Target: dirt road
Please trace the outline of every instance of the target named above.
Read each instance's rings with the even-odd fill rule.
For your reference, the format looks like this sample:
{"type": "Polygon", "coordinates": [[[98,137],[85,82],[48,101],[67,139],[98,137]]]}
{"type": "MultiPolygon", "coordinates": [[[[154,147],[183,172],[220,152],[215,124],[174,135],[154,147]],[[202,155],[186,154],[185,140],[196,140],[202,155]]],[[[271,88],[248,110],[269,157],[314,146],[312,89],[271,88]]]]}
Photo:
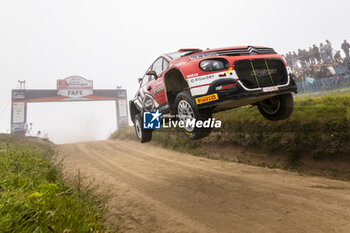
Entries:
{"type": "Polygon", "coordinates": [[[64,172],[68,175],[75,175],[78,168],[84,176],[95,178],[104,190],[108,190],[112,197],[109,203],[111,210],[107,221],[113,221],[118,227],[119,232],[270,232],[350,232],[350,183],[317,177],[307,177],[276,169],[270,169],[197,157],[160,148],[147,144],[141,144],[137,142],[113,140],[59,145],[60,156],[64,156],[64,172]]]}

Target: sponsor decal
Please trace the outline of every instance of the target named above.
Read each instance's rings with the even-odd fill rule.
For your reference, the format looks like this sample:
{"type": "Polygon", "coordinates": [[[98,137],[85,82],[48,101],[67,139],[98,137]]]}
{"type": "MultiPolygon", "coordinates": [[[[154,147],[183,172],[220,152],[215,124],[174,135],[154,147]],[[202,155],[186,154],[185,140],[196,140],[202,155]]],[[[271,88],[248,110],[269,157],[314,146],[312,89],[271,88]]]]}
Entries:
{"type": "Polygon", "coordinates": [[[216,89],[218,91],[220,91],[229,89],[234,87],[238,84],[234,83],[232,84],[217,86],[216,89]]]}
{"type": "Polygon", "coordinates": [[[161,113],[158,112],[160,111],[155,111],[157,112],[144,112],[143,115],[143,125],[144,129],[160,129],[161,124],[160,119],[161,113]]]}
{"type": "Polygon", "coordinates": [[[80,98],[86,96],[88,96],[93,94],[93,82],[92,80],[88,80],[82,77],[78,76],[71,76],[67,78],[62,80],[57,80],[57,94],[61,96],[64,96],[72,98],[80,98]]]}
{"type": "Polygon", "coordinates": [[[197,98],[196,97],[196,102],[197,104],[201,104],[214,101],[219,99],[217,93],[213,94],[197,98]]]}
{"type": "Polygon", "coordinates": [[[191,81],[192,83],[201,81],[208,80],[214,78],[214,75],[206,75],[208,76],[203,76],[191,78],[191,81]]]}
{"type": "Polygon", "coordinates": [[[257,75],[258,77],[262,77],[270,75],[275,74],[277,73],[277,69],[273,69],[267,70],[264,69],[260,70],[255,70],[255,72],[254,74],[254,71],[251,71],[251,76],[253,76],[254,78],[255,74],[257,75]]]}
{"type": "Polygon", "coordinates": [[[145,110],[148,111],[152,111],[154,108],[154,101],[152,97],[150,95],[146,94],[146,96],[145,96],[143,105],[145,110]]]}
{"type": "Polygon", "coordinates": [[[162,86],[158,88],[154,91],[154,94],[156,94],[164,90],[164,86],[162,86]]]}
{"type": "Polygon", "coordinates": [[[198,76],[198,73],[195,73],[187,75],[187,78],[192,78],[198,76]]]}

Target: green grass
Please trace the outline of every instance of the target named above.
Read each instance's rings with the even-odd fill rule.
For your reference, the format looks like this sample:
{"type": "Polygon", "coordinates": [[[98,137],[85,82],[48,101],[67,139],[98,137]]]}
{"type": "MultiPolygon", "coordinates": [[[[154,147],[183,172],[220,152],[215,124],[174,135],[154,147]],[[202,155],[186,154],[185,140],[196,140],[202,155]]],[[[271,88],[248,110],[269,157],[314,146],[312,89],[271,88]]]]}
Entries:
{"type": "Polygon", "coordinates": [[[255,108],[246,107],[219,113],[215,115],[216,119],[222,119],[223,129],[215,130],[214,134],[216,139],[215,142],[227,142],[237,144],[243,146],[253,146],[270,150],[276,150],[293,154],[299,154],[302,152],[310,152],[317,158],[333,155],[337,153],[344,153],[349,152],[349,122],[350,95],[333,95],[320,97],[296,98],[295,108],[291,117],[286,120],[277,122],[266,121],[255,108]]]}
{"type": "Polygon", "coordinates": [[[61,177],[59,166],[54,165],[55,155],[52,145],[35,139],[13,138],[7,135],[0,135],[0,232],[83,232],[104,232],[106,229],[103,224],[103,217],[105,210],[102,197],[98,196],[95,192],[95,188],[91,184],[84,186],[79,173],[72,185],[68,185],[61,177]]]}
{"type": "MultiPolygon", "coordinates": [[[[181,151],[185,151],[195,154],[201,153],[201,145],[208,145],[219,146],[225,144],[232,144],[244,147],[250,147],[259,148],[268,152],[278,152],[289,157],[290,162],[294,162],[298,160],[302,154],[308,153],[312,155],[314,159],[333,158],[338,154],[346,154],[350,153],[350,133],[349,129],[350,109],[350,94],[340,94],[315,97],[296,98],[294,111],[291,117],[286,120],[277,122],[272,122],[263,118],[255,107],[253,108],[249,106],[239,108],[214,114],[214,118],[218,119],[222,121],[222,128],[213,130],[209,136],[203,139],[196,141],[187,140],[184,134],[175,129],[163,129],[154,131],[152,141],[165,147],[181,151]]],[[[128,130],[112,134],[111,138],[132,138],[136,139],[135,133],[130,128],[128,130]]]]}

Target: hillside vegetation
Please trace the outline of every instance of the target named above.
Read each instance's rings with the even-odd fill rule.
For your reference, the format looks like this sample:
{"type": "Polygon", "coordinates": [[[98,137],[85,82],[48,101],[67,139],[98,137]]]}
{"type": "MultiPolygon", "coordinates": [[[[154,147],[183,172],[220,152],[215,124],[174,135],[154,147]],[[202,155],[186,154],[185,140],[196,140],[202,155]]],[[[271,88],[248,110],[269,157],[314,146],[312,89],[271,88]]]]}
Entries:
{"type": "Polygon", "coordinates": [[[93,193],[93,187],[85,187],[81,185],[81,177],[78,175],[72,187],[62,180],[59,167],[59,163],[55,162],[55,156],[53,145],[47,141],[35,138],[21,138],[0,134],[0,232],[33,232],[37,233],[42,232],[102,232],[106,230],[103,224],[103,220],[104,207],[102,203],[102,199],[93,193]]]}
{"type": "MultiPolygon", "coordinates": [[[[343,94],[318,97],[295,98],[295,109],[292,115],[289,119],[278,122],[272,122],[263,118],[255,107],[248,106],[214,114],[214,118],[222,120],[222,128],[214,130],[209,136],[203,139],[196,141],[187,140],[184,134],[177,129],[163,129],[154,131],[152,141],[165,147],[177,150],[189,152],[195,154],[202,153],[201,148],[203,145],[210,146],[210,145],[217,146],[230,144],[247,148],[258,148],[267,152],[276,151],[288,157],[291,162],[297,161],[304,154],[311,154],[314,159],[333,158],[340,154],[350,154],[350,134],[349,130],[350,104],[350,94],[343,94]]],[[[121,138],[136,139],[133,129],[128,129],[123,131],[116,131],[110,138],[121,138]]]]}

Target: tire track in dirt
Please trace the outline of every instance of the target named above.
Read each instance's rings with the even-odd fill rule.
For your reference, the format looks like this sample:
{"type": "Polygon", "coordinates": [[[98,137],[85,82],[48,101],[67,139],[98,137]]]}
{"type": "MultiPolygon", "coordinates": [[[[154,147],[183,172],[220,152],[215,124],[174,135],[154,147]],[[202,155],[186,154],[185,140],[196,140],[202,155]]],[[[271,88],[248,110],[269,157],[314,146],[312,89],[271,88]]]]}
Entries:
{"type": "MultiPolygon", "coordinates": [[[[110,189],[112,195],[116,194],[114,202],[118,205],[122,204],[124,208],[117,206],[118,210],[114,214],[119,220],[123,221],[119,227],[120,231],[125,232],[129,231],[134,232],[159,232],[157,231],[172,232],[175,228],[177,232],[212,232],[212,229],[208,229],[203,225],[194,221],[189,222],[187,218],[184,218],[183,214],[179,213],[172,209],[168,208],[142,192],[140,192],[133,186],[138,186],[138,188],[144,186],[143,182],[136,182],[136,185],[130,186],[131,176],[136,177],[136,181],[140,176],[126,169],[118,170],[109,162],[104,159],[101,160],[99,154],[90,149],[86,149],[83,144],[74,144],[75,150],[75,155],[81,153],[84,157],[84,161],[88,162],[93,168],[97,168],[98,172],[94,172],[94,177],[101,184],[107,184],[110,189]],[[169,221],[170,225],[165,227],[156,223],[155,219],[160,222],[165,221],[169,221]],[[135,215],[133,212],[138,212],[138,208],[144,211],[142,215],[138,214],[135,215]],[[123,182],[122,179],[128,179],[128,183],[123,182]],[[157,210],[157,213],[152,213],[154,208],[157,210]],[[113,192],[113,188],[118,189],[117,192],[113,192]],[[113,182],[114,184],[112,188],[109,185],[113,182]],[[129,218],[125,221],[124,217],[129,218]],[[157,217],[151,216],[153,215],[157,215],[157,217]],[[170,226],[171,230],[167,230],[170,226]],[[113,177],[119,177],[116,179],[113,177]]],[[[147,179],[142,179],[142,181],[147,181],[147,179]]],[[[69,161],[64,162],[69,164],[69,161]]],[[[83,175],[85,173],[81,171],[83,175]]],[[[113,220],[108,221],[112,222],[113,220]]]]}
{"type": "Polygon", "coordinates": [[[103,188],[112,194],[113,198],[109,204],[112,208],[108,217],[108,221],[115,221],[120,232],[274,232],[316,232],[333,232],[347,232],[350,220],[350,185],[346,182],[331,180],[318,177],[304,177],[288,172],[207,159],[171,151],[151,145],[140,144],[133,141],[117,141],[101,141],[63,145],[59,146],[61,156],[65,158],[64,172],[68,175],[80,168],[82,173],[95,178],[103,188]]]}
{"type": "MultiPolygon", "coordinates": [[[[226,182],[225,186],[226,185],[230,185],[240,183],[244,182],[245,184],[249,184],[254,185],[256,189],[259,188],[262,190],[270,189],[274,190],[274,186],[271,186],[271,181],[267,182],[264,182],[264,177],[254,177],[254,180],[243,177],[242,176],[237,179],[231,179],[238,176],[219,171],[211,170],[212,169],[204,170],[208,173],[213,174],[209,176],[201,174],[202,168],[194,166],[189,166],[180,162],[162,158],[143,151],[138,150],[130,147],[129,151],[132,150],[138,153],[137,155],[140,156],[145,153],[145,157],[152,157],[167,162],[171,165],[178,164],[186,168],[195,169],[199,169],[200,171],[196,171],[197,175],[201,175],[204,178],[210,178],[216,180],[214,181],[226,182]],[[257,179],[259,179],[260,183],[256,183],[257,179]]],[[[317,191],[326,195],[330,193],[325,190],[330,189],[328,188],[338,190],[330,196],[326,197],[333,202],[331,197],[336,195],[345,202],[350,201],[350,189],[349,185],[345,182],[338,182],[342,185],[347,185],[347,187],[337,186],[324,186],[310,185],[306,189],[305,186],[300,187],[296,186],[287,185],[280,183],[277,185],[280,192],[282,188],[285,193],[279,194],[287,197],[292,198],[296,195],[298,195],[298,199],[304,198],[306,202],[314,201],[316,205],[319,200],[312,200],[312,194],[315,190],[314,189],[315,187],[322,188],[317,191]],[[338,191],[345,190],[346,195],[343,195],[338,191]],[[304,192],[304,197],[299,196],[301,190],[304,192]]],[[[107,143],[117,146],[120,151],[121,144],[112,143],[111,141],[107,143]]],[[[296,176],[297,178],[301,176],[296,176]]],[[[329,204],[332,206],[332,203],[329,204]]],[[[323,203],[324,205],[327,203],[323,203]]],[[[166,167],[169,168],[170,166],[166,167]]]]}
{"type": "MultiPolygon", "coordinates": [[[[128,176],[128,184],[132,186],[134,191],[139,190],[143,190],[137,193],[142,193],[138,198],[145,198],[149,202],[151,202],[156,205],[160,203],[154,203],[155,200],[148,195],[148,193],[151,195],[156,195],[158,199],[162,200],[161,203],[166,203],[166,205],[161,205],[163,210],[162,211],[165,215],[174,212],[178,205],[174,201],[174,197],[172,198],[173,194],[180,195],[184,198],[193,198],[189,203],[194,203],[199,202],[198,199],[202,193],[197,193],[196,197],[188,197],[188,192],[183,192],[182,190],[178,190],[170,185],[164,187],[164,181],[162,186],[157,186],[155,181],[150,184],[145,184],[136,180],[132,181],[132,177],[128,176]],[[161,195],[154,190],[164,191],[165,189],[165,193],[161,195]]],[[[91,154],[100,158],[94,159],[91,157],[89,158],[95,161],[91,163],[95,165],[99,164],[100,169],[109,172],[109,175],[115,175],[116,171],[113,166],[114,162],[108,159],[106,155],[102,159],[96,151],[92,149],[86,150],[82,145],[78,145],[79,149],[83,151],[85,155],[91,154]]],[[[209,230],[202,226],[197,226],[199,225],[196,220],[192,219],[188,225],[189,226],[196,226],[196,230],[199,232],[213,232],[213,228],[209,230]]],[[[130,172],[129,170],[121,169],[125,172],[132,176],[143,179],[140,175],[134,172],[130,172]]],[[[244,221],[242,220],[248,221],[247,220],[238,215],[234,215],[231,219],[239,220],[244,221]]],[[[184,216],[186,217],[180,222],[184,223],[188,222],[188,216],[184,216]]],[[[206,201],[215,201],[215,198],[211,198],[205,197],[206,201]]],[[[175,219],[179,218],[179,214],[172,214],[171,218],[172,217],[176,216],[175,219]]],[[[251,224],[258,225],[259,223],[252,221],[251,224]]],[[[120,177],[126,174],[121,174],[121,173],[117,175],[120,177]]],[[[151,182],[151,179],[144,179],[146,180],[151,182]]],[[[188,185],[180,187],[183,189],[188,185]]],[[[188,211],[191,211],[191,206],[188,211]]],[[[214,194],[210,196],[214,197],[214,194]]]]}

